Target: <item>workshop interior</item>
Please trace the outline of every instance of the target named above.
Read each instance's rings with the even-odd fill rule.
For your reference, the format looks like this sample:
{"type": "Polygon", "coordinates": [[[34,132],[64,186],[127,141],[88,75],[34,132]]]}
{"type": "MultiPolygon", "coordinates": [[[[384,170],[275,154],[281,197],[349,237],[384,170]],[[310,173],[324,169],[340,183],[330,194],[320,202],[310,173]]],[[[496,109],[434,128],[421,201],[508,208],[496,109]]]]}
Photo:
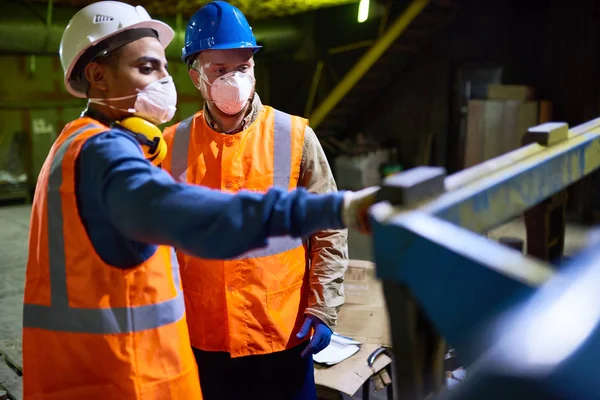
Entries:
{"type": "MultiPolygon", "coordinates": [[[[345,296],[329,346],[313,356],[316,391],[318,399],[600,399],[600,388],[592,366],[600,356],[600,261],[600,147],[600,3],[593,0],[229,0],[247,18],[260,49],[254,55],[255,90],[263,104],[304,119],[316,134],[340,191],[380,186],[375,203],[368,209],[369,233],[348,229],[348,266],[344,275],[345,296]]],[[[59,54],[62,35],[72,17],[92,0],[0,0],[0,227],[0,399],[21,400],[24,375],[22,357],[23,300],[32,204],[44,163],[64,126],[80,117],[89,102],[68,92],[59,54]]],[[[182,57],[188,21],[208,0],[126,0],[171,27],[176,35],[164,51],[177,92],[177,108],[171,121],[158,126],[162,130],[201,111],[205,103],[182,57]]]]}

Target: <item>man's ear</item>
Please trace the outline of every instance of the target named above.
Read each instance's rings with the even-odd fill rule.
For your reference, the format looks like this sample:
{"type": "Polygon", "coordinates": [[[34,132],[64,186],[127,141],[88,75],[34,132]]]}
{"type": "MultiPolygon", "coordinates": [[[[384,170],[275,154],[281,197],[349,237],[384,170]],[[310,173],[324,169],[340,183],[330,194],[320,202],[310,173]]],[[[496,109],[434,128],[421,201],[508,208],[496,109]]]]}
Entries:
{"type": "Polygon", "coordinates": [[[200,74],[197,70],[193,68],[189,68],[188,71],[188,73],[192,81],[196,88],[199,88],[201,81],[200,74]]]}
{"type": "Polygon", "coordinates": [[[93,88],[105,92],[109,89],[105,74],[106,72],[106,66],[100,64],[95,62],[90,62],[85,68],[84,73],[86,78],[90,85],[90,89],[93,88]]]}

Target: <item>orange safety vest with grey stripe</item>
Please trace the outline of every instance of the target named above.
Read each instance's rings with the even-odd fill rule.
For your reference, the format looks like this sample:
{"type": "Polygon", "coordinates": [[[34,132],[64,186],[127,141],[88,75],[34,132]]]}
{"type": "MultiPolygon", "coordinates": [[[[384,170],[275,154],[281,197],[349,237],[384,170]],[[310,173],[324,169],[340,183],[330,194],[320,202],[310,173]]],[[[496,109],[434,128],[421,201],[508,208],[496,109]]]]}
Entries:
{"type": "Polygon", "coordinates": [[[86,116],[72,122],[65,127],[52,147],[39,175],[32,210],[24,300],[23,339],[23,399],[174,399],[201,399],[197,370],[189,342],[177,260],[172,248],[160,245],[150,258],[132,269],[119,269],[106,264],[95,251],[78,214],[76,194],[75,171],[79,153],[86,140],[109,128],[86,116]]]}
{"type": "MultiPolygon", "coordinates": [[[[207,260],[178,253],[192,345],[200,350],[229,352],[233,357],[277,352],[301,344],[295,336],[302,323],[308,300],[308,263],[306,247],[302,240],[289,237],[270,238],[268,247],[249,252],[230,260],[207,260]]],[[[256,119],[247,129],[235,134],[223,134],[210,129],[202,111],[176,125],[167,128],[164,133],[169,149],[163,166],[178,181],[200,185],[232,193],[242,190],[265,192],[274,185],[291,191],[298,186],[305,131],[308,121],[265,106],[256,119]]]]}

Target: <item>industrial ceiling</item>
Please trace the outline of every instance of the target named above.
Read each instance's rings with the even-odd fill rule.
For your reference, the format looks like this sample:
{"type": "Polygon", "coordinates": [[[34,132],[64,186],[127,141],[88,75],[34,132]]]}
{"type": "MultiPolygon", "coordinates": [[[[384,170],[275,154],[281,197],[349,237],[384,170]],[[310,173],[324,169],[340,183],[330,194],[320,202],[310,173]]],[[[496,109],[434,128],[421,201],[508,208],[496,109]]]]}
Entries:
{"type": "MultiPolygon", "coordinates": [[[[77,11],[95,0],[0,0],[0,7],[3,11],[0,15],[0,54],[57,54],[62,34],[68,22],[77,11]]],[[[238,5],[251,21],[252,27],[258,42],[264,46],[261,56],[285,52],[289,55],[302,48],[309,52],[311,46],[306,45],[313,42],[310,25],[312,13],[300,12],[331,6],[355,3],[358,8],[358,0],[231,0],[232,4],[238,5]]],[[[167,58],[180,58],[184,39],[184,28],[188,18],[198,9],[209,2],[209,0],[125,0],[128,4],[143,5],[155,17],[170,25],[176,32],[175,38],[167,50],[167,58]]]]}
{"type": "MultiPolygon", "coordinates": [[[[321,8],[354,3],[358,3],[358,0],[231,0],[229,3],[238,7],[249,19],[254,20],[269,17],[274,17],[291,15],[309,11],[321,8]]],[[[211,0],[125,0],[124,2],[134,5],[139,5],[144,6],[151,15],[161,16],[174,16],[181,13],[184,17],[189,17],[198,9],[209,2],[211,0]]],[[[81,8],[87,5],[95,2],[95,0],[24,0],[30,3],[47,4],[51,1],[56,5],[71,6],[81,8]]]]}

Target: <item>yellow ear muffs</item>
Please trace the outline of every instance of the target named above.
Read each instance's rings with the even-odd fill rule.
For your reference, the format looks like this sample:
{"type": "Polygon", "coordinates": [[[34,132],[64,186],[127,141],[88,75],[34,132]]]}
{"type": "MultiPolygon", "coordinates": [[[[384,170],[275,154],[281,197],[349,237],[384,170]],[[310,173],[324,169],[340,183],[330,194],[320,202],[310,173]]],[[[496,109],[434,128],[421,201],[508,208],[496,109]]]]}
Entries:
{"type": "Polygon", "coordinates": [[[165,158],[167,153],[167,145],[161,131],[157,126],[142,118],[138,117],[128,117],[116,123],[132,133],[140,144],[144,152],[146,159],[156,166],[160,165],[165,158]]]}

